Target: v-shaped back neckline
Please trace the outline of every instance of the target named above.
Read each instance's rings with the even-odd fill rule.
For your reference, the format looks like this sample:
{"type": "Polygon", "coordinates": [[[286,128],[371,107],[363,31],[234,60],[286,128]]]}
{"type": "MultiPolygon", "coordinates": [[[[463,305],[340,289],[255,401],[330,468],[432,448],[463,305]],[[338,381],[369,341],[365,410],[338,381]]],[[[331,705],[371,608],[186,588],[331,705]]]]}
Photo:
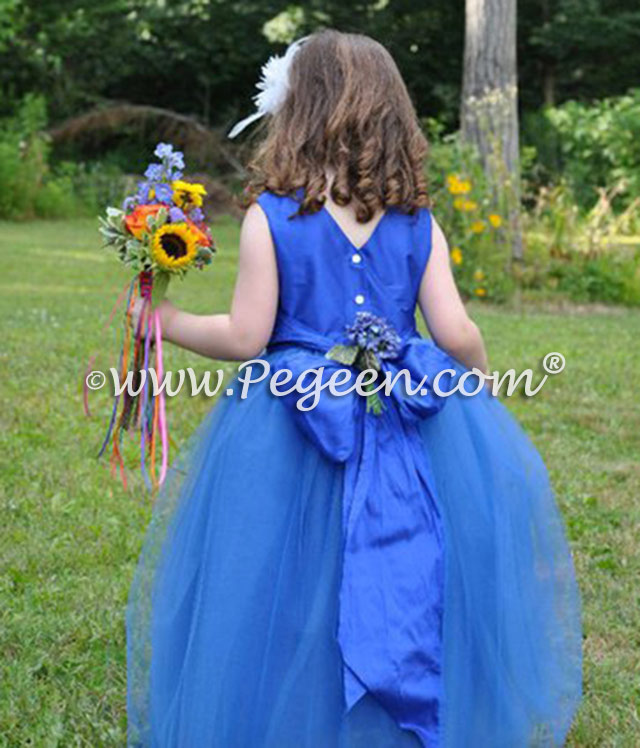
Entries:
{"type": "Polygon", "coordinates": [[[389,212],[388,209],[384,211],[367,238],[364,242],[358,245],[354,243],[340,224],[337,219],[329,210],[324,202],[321,209],[321,212],[325,213],[337,231],[348,244],[352,250],[359,252],[366,248],[372,241],[376,235],[380,226],[386,218],[389,212]]]}

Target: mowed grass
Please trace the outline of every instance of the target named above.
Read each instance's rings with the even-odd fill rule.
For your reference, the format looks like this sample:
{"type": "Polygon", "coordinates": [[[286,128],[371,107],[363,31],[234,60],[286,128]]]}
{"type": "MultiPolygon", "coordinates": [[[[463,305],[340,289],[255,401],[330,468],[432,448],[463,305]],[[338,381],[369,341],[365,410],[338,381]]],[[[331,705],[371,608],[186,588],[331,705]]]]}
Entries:
{"type": "MultiPolygon", "coordinates": [[[[0,504],[0,746],[117,746],[125,743],[126,713],[125,604],[151,506],[137,474],[128,493],[109,474],[108,463],[95,460],[109,408],[106,393],[91,395],[93,419],[84,418],[80,389],[87,357],[100,350],[95,368],[108,369],[118,349],[118,324],[103,331],[103,323],[128,274],[100,247],[94,221],[56,223],[0,224],[1,385],[0,504]]],[[[507,402],[537,445],[549,467],[572,546],[584,605],[584,702],[567,745],[574,746],[635,746],[640,744],[640,500],[640,344],[640,313],[622,309],[562,314],[532,309],[517,311],[475,305],[471,312],[484,331],[494,369],[536,368],[547,351],[560,351],[568,360],[565,372],[555,377],[533,399],[515,395],[507,402]]],[[[175,302],[195,312],[226,311],[231,295],[236,263],[237,224],[225,219],[214,227],[220,250],[211,268],[174,284],[170,293],[175,302]]],[[[206,398],[183,395],[169,399],[168,412],[173,439],[181,445],[212,405],[206,398]]],[[[167,353],[167,368],[194,367],[199,373],[220,365],[172,348],[167,353]]]]}

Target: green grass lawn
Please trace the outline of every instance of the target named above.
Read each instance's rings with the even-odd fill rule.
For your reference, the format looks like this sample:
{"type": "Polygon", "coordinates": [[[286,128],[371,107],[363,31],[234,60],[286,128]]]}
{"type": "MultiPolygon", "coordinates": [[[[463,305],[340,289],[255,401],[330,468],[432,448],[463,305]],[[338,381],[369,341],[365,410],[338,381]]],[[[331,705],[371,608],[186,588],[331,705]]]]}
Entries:
{"type": "MultiPolygon", "coordinates": [[[[1,384],[0,509],[0,746],[115,746],[124,744],[126,683],[124,611],[128,589],[151,508],[137,477],[128,495],[109,475],[107,464],[95,460],[108,408],[107,397],[91,396],[94,418],[84,418],[81,401],[82,376],[89,354],[101,350],[95,369],[111,367],[117,346],[115,327],[104,333],[101,326],[128,276],[111,256],[99,250],[95,221],[0,225],[1,384]]],[[[494,369],[537,367],[545,353],[556,350],[567,356],[566,372],[550,380],[536,398],[512,397],[507,403],[534,440],[549,467],[571,541],[584,604],[585,698],[568,746],[636,746],[640,744],[640,402],[640,312],[616,309],[559,314],[549,311],[499,309],[475,305],[471,310],[484,332],[494,369]]],[[[215,228],[220,250],[212,268],[175,283],[170,293],[175,302],[195,312],[227,310],[234,276],[237,226],[228,220],[215,228]]],[[[174,440],[180,445],[211,406],[210,400],[185,396],[168,399],[168,413],[174,440]]],[[[220,366],[172,348],[167,351],[167,369],[193,366],[198,372],[220,366]]]]}

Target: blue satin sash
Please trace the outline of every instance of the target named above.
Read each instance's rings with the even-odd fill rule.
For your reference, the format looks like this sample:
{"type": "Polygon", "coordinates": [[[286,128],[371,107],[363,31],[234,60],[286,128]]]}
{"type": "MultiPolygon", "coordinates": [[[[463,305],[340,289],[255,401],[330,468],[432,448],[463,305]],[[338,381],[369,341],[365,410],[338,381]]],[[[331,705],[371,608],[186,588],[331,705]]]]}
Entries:
{"type": "MultiPolygon", "coordinates": [[[[379,416],[366,411],[365,398],[354,393],[337,397],[324,389],[315,408],[305,411],[296,408],[301,393],[295,392],[282,397],[301,430],[312,440],[327,458],[345,465],[343,492],[343,558],[337,638],[343,659],[345,712],[349,711],[367,691],[377,698],[402,728],[414,731],[426,746],[439,746],[443,699],[442,652],[444,585],[444,531],[434,491],[434,480],[419,431],[419,420],[438,412],[447,402],[427,385],[422,394],[409,397],[399,383],[388,397],[379,393],[386,407],[379,416]]],[[[305,370],[323,368],[322,383],[343,366],[324,355],[338,341],[324,336],[292,318],[281,318],[268,350],[284,347],[275,370],[289,369],[296,380],[305,370]]],[[[430,383],[440,370],[454,367],[453,360],[430,341],[410,331],[402,335],[403,345],[399,358],[382,361],[383,369],[394,375],[404,368],[410,372],[413,389],[427,376],[430,383]]]]}

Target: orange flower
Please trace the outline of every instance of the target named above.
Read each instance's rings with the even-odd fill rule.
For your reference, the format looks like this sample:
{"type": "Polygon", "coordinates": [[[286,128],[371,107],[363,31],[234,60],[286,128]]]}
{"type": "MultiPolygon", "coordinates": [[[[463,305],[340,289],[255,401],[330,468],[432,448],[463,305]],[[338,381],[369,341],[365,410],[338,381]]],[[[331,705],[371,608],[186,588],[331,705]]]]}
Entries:
{"type": "Polygon", "coordinates": [[[202,229],[198,225],[188,218],[186,218],[186,222],[192,232],[196,238],[197,244],[206,247],[210,247],[212,243],[210,236],[202,229]]]}
{"type": "Polygon", "coordinates": [[[163,206],[156,204],[151,205],[140,205],[135,208],[132,213],[125,216],[124,221],[126,226],[129,231],[135,238],[140,239],[147,230],[147,226],[146,221],[149,216],[155,216],[163,206]]]}

